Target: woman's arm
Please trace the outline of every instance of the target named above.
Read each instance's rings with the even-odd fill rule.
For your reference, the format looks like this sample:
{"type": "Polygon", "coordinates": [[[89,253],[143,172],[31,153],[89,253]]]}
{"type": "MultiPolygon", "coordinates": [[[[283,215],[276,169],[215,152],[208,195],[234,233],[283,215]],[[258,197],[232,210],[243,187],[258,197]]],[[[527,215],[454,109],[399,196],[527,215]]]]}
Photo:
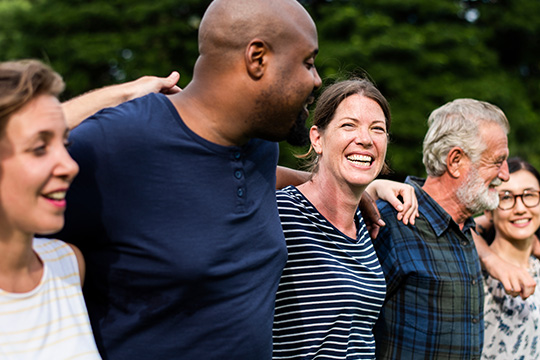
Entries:
{"type": "Polygon", "coordinates": [[[410,185],[398,182],[388,180],[376,179],[366,188],[365,192],[367,193],[375,200],[381,199],[386,201],[392,205],[398,212],[397,219],[401,221],[406,225],[409,224],[414,225],[415,220],[418,216],[418,202],[413,187],[410,185]]]}
{"type": "Polygon", "coordinates": [[[63,109],[68,127],[72,129],[77,126],[85,119],[103,108],[116,106],[126,101],[154,92],[160,92],[170,94],[179,92],[180,88],[176,85],[180,77],[179,73],[175,71],[166,77],[145,76],[133,81],[121,84],[108,86],[100,89],[94,90],[67,101],[62,104],[63,109]]]}

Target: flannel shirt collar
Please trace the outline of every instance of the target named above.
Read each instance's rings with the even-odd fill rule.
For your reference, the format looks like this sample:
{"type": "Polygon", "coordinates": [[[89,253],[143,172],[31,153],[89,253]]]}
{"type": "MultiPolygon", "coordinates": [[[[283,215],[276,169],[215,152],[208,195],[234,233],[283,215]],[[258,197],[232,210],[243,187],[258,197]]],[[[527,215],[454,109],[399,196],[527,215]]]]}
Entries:
{"type": "MultiPolygon", "coordinates": [[[[408,176],[404,182],[414,187],[418,201],[419,207],[418,211],[425,216],[428,221],[431,225],[435,233],[439,237],[452,226],[456,226],[459,230],[459,226],[445,210],[422,189],[425,182],[425,179],[413,176],[408,176]]],[[[465,221],[462,231],[465,235],[471,229],[476,232],[476,225],[474,219],[471,217],[465,221]]]]}

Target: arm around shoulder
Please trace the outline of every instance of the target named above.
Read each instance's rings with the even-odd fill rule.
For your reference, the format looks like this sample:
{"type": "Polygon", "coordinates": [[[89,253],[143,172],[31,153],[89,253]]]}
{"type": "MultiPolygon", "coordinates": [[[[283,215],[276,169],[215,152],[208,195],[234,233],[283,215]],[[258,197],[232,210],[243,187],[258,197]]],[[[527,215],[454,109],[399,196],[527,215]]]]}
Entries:
{"type": "Polygon", "coordinates": [[[281,166],[277,166],[276,173],[276,189],[281,189],[286,187],[290,185],[297,186],[309,180],[311,175],[310,173],[304,171],[291,169],[291,168],[281,166]]]}
{"type": "Polygon", "coordinates": [[[473,230],[472,234],[481,263],[484,269],[494,278],[500,281],[504,287],[507,294],[514,296],[514,297],[520,295],[524,300],[534,293],[536,285],[535,281],[527,270],[511,264],[504,260],[489,248],[484,238],[477,234],[473,230]]]}
{"type": "Polygon", "coordinates": [[[170,94],[179,92],[180,88],[176,85],[180,77],[179,73],[175,71],[166,77],[145,76],[133,81],[122,84],[108,86],[100,89],[94,90],[67,101],[62,104],[63,109],[68,127],[72,129],[77,126],[85,119],[103,108],[116,106],[126,101],[154,92],[160,92],[170,94]]]}

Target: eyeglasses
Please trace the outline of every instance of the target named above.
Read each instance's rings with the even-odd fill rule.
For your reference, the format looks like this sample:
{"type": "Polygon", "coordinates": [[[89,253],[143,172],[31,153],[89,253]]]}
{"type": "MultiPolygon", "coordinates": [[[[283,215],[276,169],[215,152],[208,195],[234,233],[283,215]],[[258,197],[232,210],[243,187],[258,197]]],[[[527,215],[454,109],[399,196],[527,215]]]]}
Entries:
{"type": "Polygon", "coordinates": [[[521,198],[522,202],[526,207],[531,208],[537,206],[540,202],[540,191],[532,190],[524,190],[523,194],[516,195],[509,191],[499,192],[499,203],[498,208],[502,210],[508,210],[512,209],[515,205],[517,196],[521,198]]]}

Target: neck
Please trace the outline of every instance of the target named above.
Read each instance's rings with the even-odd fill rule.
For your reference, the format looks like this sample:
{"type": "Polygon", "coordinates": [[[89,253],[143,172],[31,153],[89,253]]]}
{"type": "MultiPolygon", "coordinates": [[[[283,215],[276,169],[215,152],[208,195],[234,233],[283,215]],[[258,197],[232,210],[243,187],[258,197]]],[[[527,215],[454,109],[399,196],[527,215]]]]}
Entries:
{"type": "Polygon", "coordinates": [[[316,208],[332,225],[351,238],[355,239],[357,235],[356,225],[354,219],[363,190],[364,189],[352,189],[348,186],[340,185],[317,173],[313,175],[312,179],[297,187],[316,208]]]}
{"type": "Polygon", "coordinates": [[[529,257],[531,256],[532,252],[533,241],[536,239],[532,236],[528,239],[520,240],[507,239],[498,234],[496,234],[495,238],[490,247],[496,254],[504,260],[516,266],[523,268],[529,268],[529,257]]]}
{"type": "Polygon", "coordinates": [[[461,228],[463,228],[465,221],[472,216],[461,204],[456,195],[456,183],[444,175],[440,177],[434,177],[428,176],[422,188],[431,197],[444,209],[461,228]]]}
{"type": "Polygon", "coordinates": [[[184,122],[188,128],[203,138],[213,143],[224,146],[240,146],[246,143],[249,139],[246,127],[249,123],[249,116],[244,113],[237,100],[234,104],[223,97],[223,91],[216,91],[218,86],[209,86],[195,81],[191,83],[182,91],[169,97],[184,122]]]}
{"type": "Polygon", "coordinates": [[[0,288],[10,292],[27,292],[34,288],[40,281],[43,269],[43,265],[33,250],[32,245],[33,235],[12,234],[12,236],[7,238],[4,230],[0,242],[0,288]]]}

